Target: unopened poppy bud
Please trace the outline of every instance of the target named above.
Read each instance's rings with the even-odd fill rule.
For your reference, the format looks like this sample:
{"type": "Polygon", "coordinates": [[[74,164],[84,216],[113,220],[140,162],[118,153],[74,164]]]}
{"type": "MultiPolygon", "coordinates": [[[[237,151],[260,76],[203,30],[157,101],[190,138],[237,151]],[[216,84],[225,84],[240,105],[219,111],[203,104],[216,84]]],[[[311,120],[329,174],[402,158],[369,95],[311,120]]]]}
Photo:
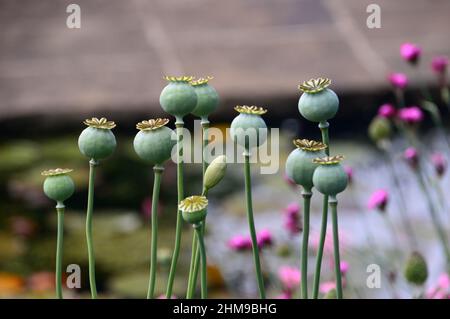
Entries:
{"type": "Polygon", "coordinates": [[[205,172],[203,183],[204,183],[204,187],[205,191],[207,191],[215,186],[222,180],[226,173],[227,165],[226,158],[225,154],[217,157],[210,163],[205,172]]]}
{"type": "Polygon", "coordinates": [[[422,285],[426,282],[428,275],[428,270],[427,265],[425,260],[421,254],[417,252],[413,252],[406,264],[404,272],[405,277],[409,283],[417,285],[422,285]]]}
{"type": "Polygon", "coordinates": [[[386,117],[376,116],[371,122],[369,126],[368,132],[369,136],[372,140],[375,143],[379,143],[380,141],[389,139],[391,135],[391,125],[388,119],[384,118],[386,117]]]}

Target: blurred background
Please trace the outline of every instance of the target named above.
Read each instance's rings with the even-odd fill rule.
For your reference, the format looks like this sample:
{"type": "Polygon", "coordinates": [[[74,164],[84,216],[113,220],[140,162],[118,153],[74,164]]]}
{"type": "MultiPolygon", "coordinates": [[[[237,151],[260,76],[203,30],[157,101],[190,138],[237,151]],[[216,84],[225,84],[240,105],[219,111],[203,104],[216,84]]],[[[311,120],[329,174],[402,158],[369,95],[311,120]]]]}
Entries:
{"type": "MultiPolygon", "coordinates": [[[[42,170],[57,167],[71,167],[78,190],[67,204],[64,264],[79,264],[82,268],[82,288],[64,291],[67,297],[88,298],[87,257],[84,229],[88,171],[88,161],[79,152],[76,142],[85,118],[104,116],[117,122],[118,151],[101,165],[97,179],[94,227],[99,289],[103,297],[141,298],[145,296],[149,261],[149,223],[152,170],[134,155],[132,145],[136,122],[165,115],[159,104],[159,93],[165,85],[164,75],[215,76],[211,83],[221,96],[221,107],[210,117],[211,125],[225,130],[234,117],[235,104],[261,105],[269,110],[265,118],[269,126],[281,128],[280,171],[273,175],[261,175],[255,166],[254,193],[257,230],[270,234],[271,239],[263,249],[263,264],[270,297],[276,297],[290,289],[286,286],[298,282],[301,228],[286,227],[286,214],[291,214],[300,198],[299,191],[284,179],[284,160],[293,148],[291,141],[293,137],[320,138],[318,129],[297,114],[298,84],[313,77],[330,77],[341,102],[339,114],[330,122],[333,152],[346,154],[346,165],[353,170],[353,185],[341,197],[342,206],[341,221],[343,258],[347,264],[346,295],[352,298],[411,298],[411,289],[401,277],[402,267],[410,252],[399,216],[396,190],[384,160],[367,136],[367,127],[380,105],[396,101],[387,77],[390,72],[405,72],[411,81],[406,91],[407,106],[419,103],[418,90],[423,86],[428,87],[447,125],[448,111],[440,101],[438,82],[429,64],[435,55],[450,55],[450,2],[446,0],[377,0],[381,10],[381,28],[368,29],[366,8],[375,1],[357,0],[132,0],[128,1],[112,0],[0,0],[0,296],[16,298],[53,298],[56,218],[52,202],[42,194],[42,170]],[[381,188],[389,190],[392,200],[387,211],[380,213],[367,209],[366,203],[372,192],[381,188]],[[420,64],[414,69],[400,57],[399,48],[403,42],[417,43],[422,49],[420,64]],[[383,271],[382,288],[370,290],[366,285],[367,265],[378,263],[383,271]],[[68,29],[66,8],[73,2],[81,7],[81,29],[68,29]]],[[[211,297],[252,297],[256,295],[251,253],[233,244],[235,236],[247,236],[241,165],[232,164],[222,184],[212,192],[207,240],[211,297]]],[[[420,241],[420,247],[428,262],[430,274],[424,290],[434,288],[445,270],[445,261],[413,174],[407,165],[399,160],[394,165],[401,176],[403,192],[408,198],[408,213],[420,241]]],[[[176,172],[173,163],[167,163],[161,192],[158,285],[158,294],[164,291],[174,241],[176,172]]],[[[449,148],[426,115],[418,134],[426,146],[425,157],[439,150],[447,159],[449,148]]],[[[191,230],[185,226],[182,254],[174,294],[184,296],[190,254],[191,230]]],[[[186,194],[198,193],[201,188],[201,165],[187,165],[186,194]]],[[[311,258],[313,262],[320,221],[320,196],[313,200],[311,258]]],[[[448,233],[450,218],[447,202],[444,195],[439,202],[440,217],[448,233]]],[[[323,274],[325,285],[334,277],[326,255],[323,274]]],[[[442,191],[450,187],[448,176],[443,174],[437,181],[442,191]]],[[[193,117],[187,117],[186,126],[193,128],[193,117]]],[[[431,162],[426,168],[433,175],[431,162]]],[[[404,149],[399,147],[395,159],[404,149]]]]}

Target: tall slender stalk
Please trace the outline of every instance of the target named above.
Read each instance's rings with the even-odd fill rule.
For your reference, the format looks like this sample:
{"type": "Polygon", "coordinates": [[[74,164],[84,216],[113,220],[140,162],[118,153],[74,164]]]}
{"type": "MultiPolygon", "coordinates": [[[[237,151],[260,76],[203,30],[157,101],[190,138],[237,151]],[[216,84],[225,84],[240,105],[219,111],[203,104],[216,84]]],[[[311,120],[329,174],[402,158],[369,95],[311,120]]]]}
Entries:
{"type": "Polygon", "coordinates": [[[207,267],[206,250],[203,237],[203,233],[202,229],[204,226],[204,221],[202,227],[202,223],[197,224],[199,225],[194,225],[194,227],[197,237],[199,245],[198,246],[200,251],[201,261],[201,298],[206,300],[207,296],[207,267]]]}
{"type": "Polygon", "coordinates": [[[257,243],[256,232],[254,222],[252,202],[251,184],[250,165],[250,154],[247,148],[243,154],[245,159],[244,167],[245,179],[246,204],[247,210],[247,217],[249,226],[252,245],[253,256],[258,285],[259,293],[261,299],[265,299],[265,290],[263,278],[261,270],[260,260],[259,253],[259,248],[257,243]]]}
{"type": "MultiPolygon", "coordinates": [[[[328,215],[328,196],[324,194],[323,200],[323,204],[322,219],[318,250],[317,255],[315,270],[314,280],[313,285],[313,298],[318,299],[320,280],[321,268],[327,229],[328,215]]],[[[328,156],[330,154],[329,137],[329,123],[326,121],[320,122],[318,126],[321,131],[322,141],[327,147],[325,151],[328,156]]]]}
{"type": "Polygon", "coordinates": [[[302,191],[303,203],[303,231],[302,246],[301,269],[301,293],[302,299],[308,299],[308,286],[307,282],[308,274],[308,247],[309,239],[310,217],[310,203],[312,195],[311,191],[306,189],[302,191]]]}
{"type": "Polygon", "coordinates": [[[90,165],[89,177],[88,200],[87,210],[86,225],[86,234],[88,254],[89,268],[89,278],[91,294],[92,299],[97,299],[97,292],[95,274],[95,257],[93,241],[92,226],[94,195],[95,169],[98,164],[97,160],[91,159],[89,163],[90,165]]]}
{"type": "Polygon", "coordinates": [[[161,182],[161,178],[164,168],[159,165],[155,165],[153,169],[154,173],[154,181],[152,198],[151,221],[151,249],[150,272],[149,283],[147,295],[147,299],[154,299],[154,293],[156,277],[157,261],[157,244],[158,234],[158,209],[159,195],[161,182]]]}
{"type": "MultiPolygon", "coordinates": [[[[180,203],[184,198],[184,183],[183,176],[184,172],[183,167],[183,131],[184,123],[182,119],[177,117],[176,123],[177,145],[177,187],[178,199],[177,203],[180,203]]],[[[175,239],[175,244],[171,264],[166,292],[166,298],[170,299],[172,295],[173,285],[175,277],[177,265],[179,257],[181,242],[182,221],[181,211],[177,208],[176,230],[175,239]]]]}
{"type": "MultiPolygon", "coordinates": [[[[197,241],[197,237],[194,232],[192,243],[192,251],[190,269],[189,273],[188,286],[187,298],[189,299],[193,297],[197,282],[199,265],[200,261],[200,254],[198,245],[197,241]]],[[[208,165],[208,164],[205,158],[205,151],[209,141],[208,136],[209,121],[205,118],[202,118],[201,122],[202,128],[202,172],[203,178],[208,165]]],[[[206,225],[204,220],[203,224],[202,231],[204,233],[206,225]]],[[[205,192],[204,187],[203,188],[203,192],[205,192]]],[[[201,195],[206,196],[204,193],[201,195]]]]}
{"type": "Polygon", "coordinates": [[[64,215],[65,207],[62,202],[58,202],[56,207],[57,213],[57,238],[56,261],[56,269],[55,273],[56,287],[56,297],[59,299],[63,299],[62,290],[62,269],[63,247],[64,221],[64,215]]]}
{"type": "Polygon", "coordinates": [[[340,267],[340,261],[339,242],[338,223],[337,208],[338,200],[334,197],[330,197],[329,202],[332,214],[333,241],[334,251],[334,262],[336,281],[336,287],[337,299],[343,299],[342,285],[342,281],[340,267]]]}

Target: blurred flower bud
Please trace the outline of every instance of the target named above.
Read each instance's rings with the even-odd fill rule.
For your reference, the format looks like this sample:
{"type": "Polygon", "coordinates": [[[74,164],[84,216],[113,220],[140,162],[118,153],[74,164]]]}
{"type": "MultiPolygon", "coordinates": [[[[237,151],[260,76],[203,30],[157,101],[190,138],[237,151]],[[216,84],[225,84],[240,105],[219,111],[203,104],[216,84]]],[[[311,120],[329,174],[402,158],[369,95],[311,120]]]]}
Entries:
{"type": "Polygon", "coordinates": [[[408,79],[406,75],[402,73],[392,73],[388,76],[388,80],[393,87],[399,89],[405,89],[408,84],[408,79]]]}
{"type": "Polygon", "coordinates": [[[378,110],[378,116],[390,119],[388,118],[393,118],[396,114],[396,110],[394,106],[391,104],[387,103],[382,105],[381,105],[378,110]]]}
{"type": "Polygon", "coordinates": [[[409,106],[411,107],[406,107],[399,110],[398,114],[398,118],[402,121],[408,124],[414,124],[418,123],[422,121],[424,116],[423,112],[419,107],[415,106],[409,106]]]}
{"type": "Polygon", "coordinates": [[[352,167],[348,166],[344,166],[344,169],[348,177],[348,184],[351,185],[353,181],[354,172],[352,167]]]}
{"type": "Polygon", "coordinates": [[[448,57],[444,56],[437,56],[432,59],[431,66],[433,71],[438,74],[444,74],[446,71],[449,61],[448,57]]]}
{"type": "Polygon", "coordinates": [[[408,147],[404,152],[403,156],[404,158],[408,164],[412,169],[417,169],[417,168],[419,161],[419,156],[417,150],[413,147],[408,147]]]}
{"type": "Polygon", "coordinates": [[[377,209],[383,212],[385,211],[387,204],[389,200],[389,195],[387,191],[383,189],[379,189],[372,193],[371,197],[370,197],[367,205],[369,209],[377,209]]]}
{"type": "Polygon", "coordinates": [[[257,233],[257,244],[260,249],[265,248],[263,247],[268,246],[272,245],[273,241],[271,232],[267,229],[264,229],[257,233]]]}
{"type": "Polygon", "coordinates": [[[389,121],[384,117],[376,116],[372,121],[369,126],[368,133],[373,142],[377,144],[382,141],[385,140],[389,139],[391,135],[391,125],[389,121]]]}
{"type": "Polygon", "coordinates": [[[428,276],[428,270],[427,265],[425,260],[421,254],[417,252],[413,252],[406,264],[404,272],[405,277],[408,282],[419,286],[423,285],[426,281],[428,276]]]}
{"type": "Polygon", "coordinates": [[[434,167],[436,173],[438,177],[442,177],[445,173],[447,165],[447,162],[445,158],[442,153],[435,153],[431,155],[431,161],[434,167]]]}
{"type": "Polygon", "coordinates": [[[421,53],[421,49],[416,45],[412,43],[403,43],[400,47],[400,54],[403,59],[408,62],[412,64],[416,64],[418,61],[420,57],[421,53]]]}
{"type": "Polygon", "coordinates": [[[227,244],[229,248],[236,251],[240,251],[247,250],[252,248],[252,243],[250,237],[246,236],[236,235],[229,240],[227,244]]]}

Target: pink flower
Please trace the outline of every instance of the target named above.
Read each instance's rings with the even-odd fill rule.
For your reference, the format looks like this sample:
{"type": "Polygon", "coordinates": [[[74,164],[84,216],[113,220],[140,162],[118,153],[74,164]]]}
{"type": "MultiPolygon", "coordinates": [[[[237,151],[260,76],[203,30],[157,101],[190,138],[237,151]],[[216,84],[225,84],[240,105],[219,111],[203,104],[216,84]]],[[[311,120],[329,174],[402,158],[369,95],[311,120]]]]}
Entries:
{"type": "Polygon", "coordinates": [[[390,83],[394,88],[403,89],[408,85],[408,79],[406,75],[402,73],[391,73],[388,77],[388,79],[390,83]]]}
{"type": "Polygon", "coordinates": [[[301,280],[301,276],[300,272],[297,268],[289,266],[284,266],[280,267],[278,272],[278,276],[282,284],[285,291],[291,292],[296,289],[299,285],[301,280]]]}
{"type": "Polygon", "coordinates": [[[284,292],[274,298],[275,299],[292,299],[292,293],[288,292],[284,292]]]}
{"type": "Polygon", "coordinates": [[[349,184],[351,184],[353,180],[353,178],[354,172],[352,167],[348,166],[344,166],[344,169],[347,175],[349,184]]]}
{"type": "Polygon", "coordinates": [[[445,158],[442,153],[435,153],[431,155],[431,161],[435,169],[436,174],[440,177],[443,176],[446,170],[447,164],[447,162],[445,158]]]}
{"type": "Polygon", "coordinates": [[[269,246],[271,245],[273,241],[271,232],[267,229],[264,229],[257,233],[257,244],[260,249],[264,248],[265,246],[269,246]]]}
{"type": "Polygon", "coordinates": [[[320,284],[319,289],[320,293],[325,294],[326,294],[333,289],[337,288],[336,287],[336,285],[334,281],[327,281],[329,282],[324,282],[320,284]]]}
{"type": "Polygon", "coordinates": [[[424,116],[422,111],[419,107],[415,106],[409,106],[411,107],[406,107],[399,110],[398,115],[399,118],[404,122],[410,124],[414,124],[418,123],[422,121],[424,116]]]}
{"type": "Polygon", "coordinates": [[[427,291],[426,296],[427,298],[432,299],[446,299],[450,298],[450,278],[448,274],[444,273],[442,273],[439,277],[436,286],[432,287],[427,291]]]}
{"type": "MultiPolygon", "coordinates": [[[[165,297],[167,296],[163,294],[159,296],[158,295],[157,299],[168,299],[165,297]]],[[[178,298],[174,295],[172,295],[170,299],[176,299],[178,298]]]]}
{"type": "Polygon", "coordinates": [[[400,53],[402,58],[408,62],[415,64],[418,60],[421,54],[421,50],[417,45],[410,43],[403,43],[400,47],[400,53]]]}
{"type": "Polygon", "coordinates": [[[448,65],[449,61],[448,57],[444,56],[437,56],[433,58],[431,64],[432,70],[436,73],[441,74],[445,73],[448,65]]]}
{"type": "Polygon", "coordinates": [[[246,236],[236,235],[229,240],[227,244],[232,250],[239,251],[247,250],[252,248],[252,244],[250,236],[246,236]]]}
{"type": "Polygon", "coordinates": [[[344,275],[348,272],[349,268],[349,263],[345,261],[341,261],[340,264],[340,270],[342,275],[344,275]]]}
{"type": "Polygon", "coordinates": [[[389,195],[387,191],[383,189],[379,189],[372,193],[371,197],[370,197],[367,205],[369,209],[379,209],[380,211],[384,211],[388,202],[389,198],[389,195]]]}
{"type": "Polygon", "coordinates": [[[299,204],[294,202],[294,203],[289,204],[284,210],[284,226],[288,232],[292,235],[294,235],[302,231],[300,219],[300,208],[299,204]]]}
{"type": "MultiPolygon", "coordinates": [[[[333,253],[333,237],[331,228],[328,228],[326,233],[324,247],[324,254],[330,255],[330,257],[333,253]]],[[[314,251],[317,252],[320,242],[320,232],[317,232],[313,231],[311,235],[311,246],[314,251]]],[[[348,241],[348,235],[341,230],[339,230],[339,241],[341,252],[344,250],[348,241]]]]}
{"type": "Polygon", "coordinates": [[[417,150],[413,147],[408,147],[404,152],[403,156],[404,158],[410,166],[411,168],[415,169],[417,168],[419,157],[418,159],[418,154],[417,150]]]}
{"type": "Polygon", "coordinates": [[[378,110],[378,115],[385,118],[393,118],[396,114],[396,110],[394,106],[391,104],[388,103],[381,105],[378,110]]]}

